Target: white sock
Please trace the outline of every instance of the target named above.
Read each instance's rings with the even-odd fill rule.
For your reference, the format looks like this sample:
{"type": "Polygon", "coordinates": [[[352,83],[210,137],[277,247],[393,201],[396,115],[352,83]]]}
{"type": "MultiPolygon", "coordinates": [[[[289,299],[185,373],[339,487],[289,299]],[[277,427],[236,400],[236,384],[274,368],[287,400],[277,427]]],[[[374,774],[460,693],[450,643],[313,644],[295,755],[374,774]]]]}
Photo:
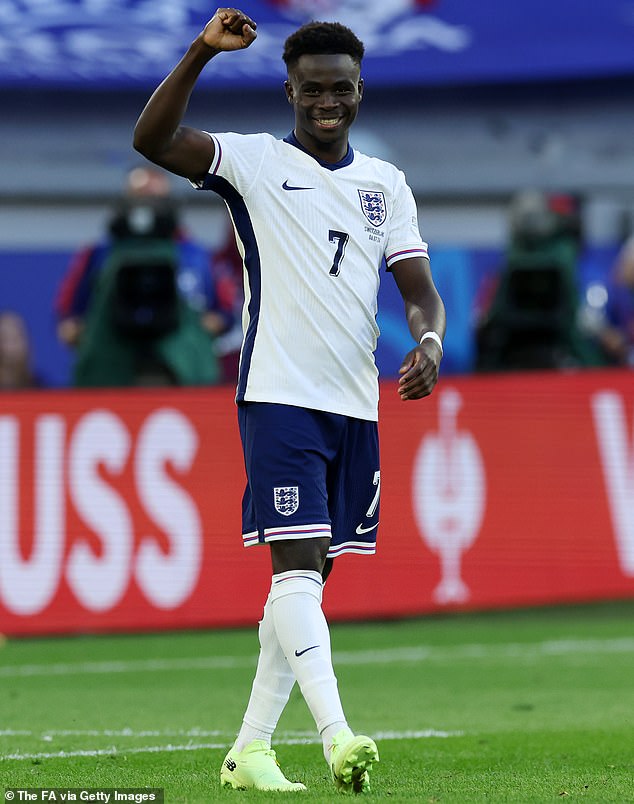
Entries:
{"type": "Polygon", "coordinates": [[[249,701],[235,745],[235,750],[240,752],[251,742],[256,739],[264,740],[270,746],[271,738],[283,710],[290,696],[295,678],[280,646],[274,626],[269,595],[267,599],[258,632],[260,645],[260,650],[256,672],[249,701]]]}
{"type": "Polygon", "coordinates": [[[304,698],[312,714],[320,734],[334,724],[338,730],[347,726],[338,691],[337,683],[332,664],[329,629],[321,607],[322,589],[322,576],[316,571],[299,570],[280,573],[273,576],[270,596],[273,620],[280,645],[299,684],[304,698]]]}
{"type": "Polygon", "coordinates": [[[345,722],[335,723],[325,728],[321,734],[323,746],[324,756],[327,762],[329,762],[333,743],[333,737],[343,729],[346,729],[351,737],[354,736],[347,723],[345,722]]]}

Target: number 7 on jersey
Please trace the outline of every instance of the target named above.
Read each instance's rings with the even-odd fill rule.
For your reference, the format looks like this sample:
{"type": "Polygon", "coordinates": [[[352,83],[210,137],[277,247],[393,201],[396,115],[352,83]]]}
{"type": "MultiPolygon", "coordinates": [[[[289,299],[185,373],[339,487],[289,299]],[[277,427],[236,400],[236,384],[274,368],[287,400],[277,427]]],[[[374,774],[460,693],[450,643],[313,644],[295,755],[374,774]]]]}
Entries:
{"type": "Polygon", "coordinates": [[[347,233],[335,230],[329,230],[329,242],[333,243],[337,243],[337,247],[335,253],[332,265],[329,272],[330,276],[338,276],[340,272],[340,266],[344,256],[346,245],[349,239],[349,235],[347,233]]]}

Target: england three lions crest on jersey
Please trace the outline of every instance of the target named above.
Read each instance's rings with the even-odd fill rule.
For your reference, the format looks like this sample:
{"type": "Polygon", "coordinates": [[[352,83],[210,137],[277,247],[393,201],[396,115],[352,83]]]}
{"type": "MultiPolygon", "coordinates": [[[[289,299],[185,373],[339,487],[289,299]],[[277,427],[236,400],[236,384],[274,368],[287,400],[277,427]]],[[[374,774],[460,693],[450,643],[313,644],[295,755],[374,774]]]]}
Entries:
{"type": "Polygon", "coordinates": [[[384,192],[376,191],[358,190],[362,210],[365,216],[372,225],[376,227],[380,226],[385,222],[387,215],[384,192]]]}
{"type": "Polygon", "coordinates": [[[299,491],[298,486],[293,486],[289,487],[274,487],[274,505],[277,512],[285,516],[290,516],[298,510],[299,506],[299,491]]]}

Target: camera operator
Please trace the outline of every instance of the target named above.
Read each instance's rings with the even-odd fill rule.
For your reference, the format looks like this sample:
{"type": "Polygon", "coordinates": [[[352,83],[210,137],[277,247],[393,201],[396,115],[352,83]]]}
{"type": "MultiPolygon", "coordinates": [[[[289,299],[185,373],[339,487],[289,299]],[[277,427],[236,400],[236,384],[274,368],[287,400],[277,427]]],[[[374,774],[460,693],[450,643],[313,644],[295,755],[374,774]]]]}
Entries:
{"type": "Polygon", "coordinates": [[[230,329],[234,322],[234,312],[219,301],[210,253],[186,235],[179,222],[177,209],[170,197],[170,188],[168,176],[155,168],[139,167],[129,173],[124,197],[114,211],[104,240],[81,250],[73,259],[59,292],[56,306],[59,340],[76,349],[73,383],[78,386],[180,385],[209,385],[220,381],[219,368],[212,340],[230,329]]]}

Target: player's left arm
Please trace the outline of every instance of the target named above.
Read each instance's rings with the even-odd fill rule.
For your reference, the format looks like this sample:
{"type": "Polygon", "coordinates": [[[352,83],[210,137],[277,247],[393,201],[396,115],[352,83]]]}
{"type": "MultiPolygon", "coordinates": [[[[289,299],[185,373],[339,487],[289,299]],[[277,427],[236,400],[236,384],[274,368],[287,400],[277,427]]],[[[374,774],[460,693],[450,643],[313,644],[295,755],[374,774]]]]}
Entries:
{"type": "Polygon", "coordinates": [[[426,333],[436,333],[440,340],[444,338],[446,327],[445,307],[433,281],[429,260],[423,257],[415,257],[397,261],[390,268],[404,302],[406,315],[410,331],[418,345],[405,356],[399,370],[400,377],[398,391],[402,400],[419,399],[429,395],[437,383],[439,368],[442,356],[442,348],[435,338],[428,336],[421,340],[426,333]]]}

